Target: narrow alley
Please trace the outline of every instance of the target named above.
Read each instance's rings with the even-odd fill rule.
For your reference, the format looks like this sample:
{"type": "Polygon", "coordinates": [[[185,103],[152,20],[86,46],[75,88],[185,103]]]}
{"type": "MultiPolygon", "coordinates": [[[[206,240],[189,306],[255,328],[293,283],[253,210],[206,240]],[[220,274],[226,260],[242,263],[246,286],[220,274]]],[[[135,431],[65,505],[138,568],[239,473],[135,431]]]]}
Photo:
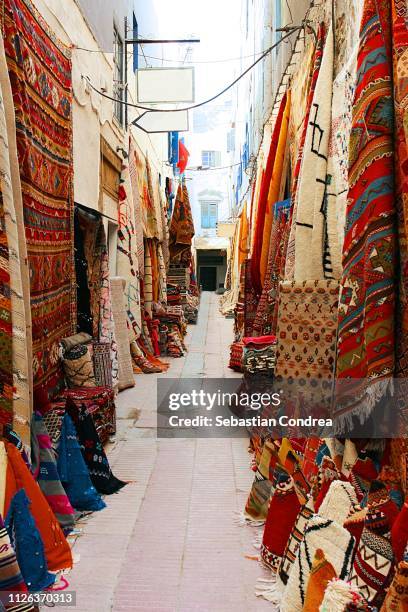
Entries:
{"type": "Polygon", "coordinates": [[[48,607],[79,612],[408,612],[408,0],[0,0],[0,612],[38,612],[48,607]]]}
{"type": "MultiPolygon", "coordinates": [[[[171,612],[215,611],[219,612],[269,610],[269,603],[254,596],[254,583],[264,572],[253,559],[257,552],[252,544],[257,528],[238,524],[252,481],[252,473],[249,469],[248,439],[188,439],[156,440],[156,374],[145,377],[136,377],[136,386],[120,394],[118,400],[118,432],[115,443],[108,453],[112,468],[118,478],[133,482],[117,495],[111,496],[105,510],[77,524],[84,534],[76,539],[73,549],[74,560],[80,561],[68,576],[71,590],[77,591],[77,612],[99,612],[135,610],[171,612]]],[[[228,369],[229,348],[232,338],[232,322],[219,314],[219,296],[205,291],[202,295],[198,324],[190,327],[187,338],[188,352],[184,358],[170,360],[171,366],[166,376],[177,377],[231,377],[235,374],[228,369]]]]}

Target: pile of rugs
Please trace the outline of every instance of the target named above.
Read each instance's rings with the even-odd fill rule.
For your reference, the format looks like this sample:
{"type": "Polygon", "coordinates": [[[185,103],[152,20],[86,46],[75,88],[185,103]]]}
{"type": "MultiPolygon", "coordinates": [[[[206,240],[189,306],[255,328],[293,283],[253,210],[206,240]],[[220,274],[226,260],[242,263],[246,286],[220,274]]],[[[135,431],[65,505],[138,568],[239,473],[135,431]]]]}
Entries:
{"type": "MultiPolygon", "coordinates": [[[[86,401],[77,396],[49,407],[44,413],[36,412],[31,420],[31,455],[29,456],[18,434],[9,427],[5,429],[0,442],[0,566],[0,591],[14,591],[23,593],[66,589],[69,585],[63,572],[72,568],[74,562],[71,552],[71,539],[77,536],[76,525],[80,524],[81,518],[92,512],[103,510],[106,505],[101,496],[118,492],[126,483],[119,480],[113,475],[93,418],[86,401]]],[[[35,610],[28,603],[24,610],[35,610]]],[[[9,610],[17,608],[6,606],[9,610]]]]}
{"type": "Polygon", "coordinates": [[[280,612],[317,611],[342,612],[346,610],[405,610],[408,605],[408,515],[407,478],[401,477],[402,455],[406,449],[402,440],[374,440],[300,439],[262,440],[255,432],[251,440],[255,477],[243,515],[244,522],[258,531],[253,544],[259,551],[259,559],[270,575],[259,579],[255,593],[273,603],[280,612]]]}

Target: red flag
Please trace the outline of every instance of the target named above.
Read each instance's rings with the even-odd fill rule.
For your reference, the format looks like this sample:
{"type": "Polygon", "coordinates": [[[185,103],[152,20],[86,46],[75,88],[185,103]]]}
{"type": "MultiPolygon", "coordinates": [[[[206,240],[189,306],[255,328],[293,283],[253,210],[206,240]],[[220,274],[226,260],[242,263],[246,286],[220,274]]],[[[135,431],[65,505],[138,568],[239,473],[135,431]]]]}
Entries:
{"type": "Polygon", "coordinates": [[[189,152],[181,140],[179,142],[179,160],[177,164],[178,169],[179,167],[180,174],[184,173],[188,163],[189,157],[190,156],[189,152]]]}

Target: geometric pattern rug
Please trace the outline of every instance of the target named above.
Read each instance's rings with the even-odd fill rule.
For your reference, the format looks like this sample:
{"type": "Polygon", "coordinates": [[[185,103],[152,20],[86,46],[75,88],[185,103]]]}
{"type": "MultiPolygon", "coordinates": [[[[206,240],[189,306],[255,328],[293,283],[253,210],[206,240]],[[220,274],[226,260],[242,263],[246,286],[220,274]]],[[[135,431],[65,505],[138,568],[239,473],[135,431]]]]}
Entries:
{"type": "Polygon", "coordinates": [[[35,389],[41,387],[51,391],[61,384],[62,376],[59,355],[59,340],[72,334],[76,303],[73,261],[73,198],[72,119],[72,93],[70,52],[51,32],[29,0],[4,0],[4,43],[15,107],[18,156],[23,197],[23,208],[30,277],[30,292],[32,316],[33,372],[35,389]]]}

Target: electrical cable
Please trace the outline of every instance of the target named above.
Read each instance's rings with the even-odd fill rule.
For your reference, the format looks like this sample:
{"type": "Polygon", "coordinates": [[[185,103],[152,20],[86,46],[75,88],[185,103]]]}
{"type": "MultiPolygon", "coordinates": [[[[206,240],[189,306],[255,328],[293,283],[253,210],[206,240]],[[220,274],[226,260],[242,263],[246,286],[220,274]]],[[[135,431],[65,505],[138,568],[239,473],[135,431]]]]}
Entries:
{"type": "MultiPolygon", "coordinates": [[[[229,58],[209,60],[187,60],[183,63],[188,64],[210,64],[219,63],[236,62],[255,57],[262,55],[266,50],[255,53],[248,55],[233,58],[229,58]]],[[[137,53],[138,57],[146,59],[151,59],[156,60],[161,62],[176,63],[180,63],[183,61],[178,59],[161,58],[156,56],[152,56],[144,53],[137,53]]],[[[106,51],[98,49],[90,49],[74,45],[70,45],[72,50],[76,50],[83,51],[91,53],[112,54],[114,51],[106,51]]],[[[128,51],[127,56],[129,57],[133,57],[134,53],[128,51]]]]}
{"type": "Polygon", "coordinates": [[[241,165],[241,162],[240,162],[229,165],[220,167],[202,167],[190,168],[186,168],[186,171],[195,172],[205,172],[212,171],[229,169],[241,165]]]}
{"type": "Polygon", "coordinates": [[[208,104],[224,94],[235,85],[272,51],[288,38],[296,31],[303,29],[304,25],[300,26],[290,27],[290,31],[286,34],[278,41],[268,49],[252,64],[232,82],[221,91],[210,98],[202,102],[186,107],[178,109],[165,109],[148,107],[132,103],[126,102],[109,95],[101,91],[94,86],[89,77],[82,76],[83,79],[87,81],[90,87],[97,93],[103,97],[117,103],[127,107],[152,112],[177,112],[195,109],[208,104]]]}

